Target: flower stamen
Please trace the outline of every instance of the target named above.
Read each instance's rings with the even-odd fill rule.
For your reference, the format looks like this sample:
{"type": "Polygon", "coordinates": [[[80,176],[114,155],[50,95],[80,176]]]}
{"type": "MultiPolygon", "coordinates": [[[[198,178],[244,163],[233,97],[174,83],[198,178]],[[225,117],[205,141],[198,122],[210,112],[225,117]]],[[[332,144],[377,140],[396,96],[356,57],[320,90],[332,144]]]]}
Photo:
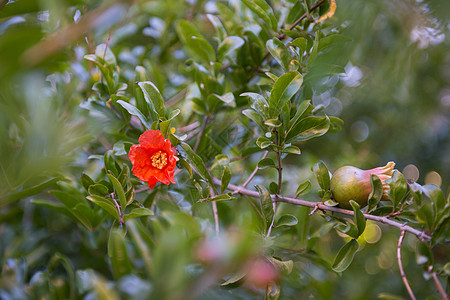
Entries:
{"type": "Polygon", "coordinates": [[[168,163],[168,158],[167,160],[168,154],[162,151],[158,151],[151,156],[151,162],[152,166],[160,170],[164,168],[168,163]]]}

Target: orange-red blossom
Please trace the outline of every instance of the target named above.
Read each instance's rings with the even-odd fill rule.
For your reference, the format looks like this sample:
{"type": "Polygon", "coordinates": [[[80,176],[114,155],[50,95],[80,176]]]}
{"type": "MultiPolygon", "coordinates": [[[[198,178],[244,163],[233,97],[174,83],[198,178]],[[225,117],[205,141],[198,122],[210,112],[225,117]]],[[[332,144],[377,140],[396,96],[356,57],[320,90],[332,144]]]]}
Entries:
{"type": "Polygon", "coordinates": [[[171,183],[175,184],[174,174],[176,163],[178,160],[176,153],[169,139],[164,139],[164,138],[160,130],[146,130],[139,138],[139,144],[131,146],[129,153],[129,158],[133,166],[132,170],[133,174],[141,180],[148,183],[150,190],[154,188],[157,182],[160,182],[167,185],[171,183]]]}

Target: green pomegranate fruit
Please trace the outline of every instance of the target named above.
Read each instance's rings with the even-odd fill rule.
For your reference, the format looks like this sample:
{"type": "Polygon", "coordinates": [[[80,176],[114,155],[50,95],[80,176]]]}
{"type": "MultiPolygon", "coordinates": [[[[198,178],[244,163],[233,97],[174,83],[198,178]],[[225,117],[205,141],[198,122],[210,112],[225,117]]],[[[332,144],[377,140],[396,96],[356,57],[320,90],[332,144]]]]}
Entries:
{"type": "Polygon", "coordinates": [[[341,207],[348,209],[352,208],[349,201],[353,200],[358,203],[361,208],[367,205],[369,196],[372,190],[370,179],[372,174],[377,175],[383,184],[383,198],[387,200],[389,198],[386,192],[389,188],[389,186],[385,181],[392,176],[395,164],[394,162],[390,162],[385,166],[368,170],[364,170],[351,166],[345,166],[338,169],[332,176],[330,186],[333,197],[334,200],[339,203],[341,207]]]}

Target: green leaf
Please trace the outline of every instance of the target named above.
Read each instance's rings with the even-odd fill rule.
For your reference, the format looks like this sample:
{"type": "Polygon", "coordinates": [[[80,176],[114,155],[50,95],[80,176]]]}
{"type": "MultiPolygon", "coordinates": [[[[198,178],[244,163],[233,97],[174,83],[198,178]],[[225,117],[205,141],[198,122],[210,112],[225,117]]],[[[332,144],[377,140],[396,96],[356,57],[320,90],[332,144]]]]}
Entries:
{"type": "Polygon", "coordinates": [[[233,197],[227,194],[223,194],[214,197],[201,199],[196,202],[200,203],[205,202],[224,201],[232,201],[238,198],[234,197],[233,197]]]}
{"type": "MultiPolygon", "coordinates": [[[[75,221],[79,221],[79,219],[72,214],[69,209],[68,209],[63,205],[54,201],[50,200],[38,199],[32,199],[31,202],[33,204],[44,206],[60,214],[62,214],[74,220],[75,221]]],[[[91,228],[86,227],[90,230],[92,230],[92,228],[91,228]]]]}
{"type": "Polygon", "coordinates": [[[123,276],[131,273],[133,269],[129,256],[127,252],[125,239],[123,230],[113,228],[110,232],[108,242],[108,256],[110,257],[112,270],[115,280],[117,280],[123,276]]]}
{"type": "Polygon", "coordinates": [[[282,272],[286,274],[290,274],[291,273],[293,269],[294,263],[292,260],[283,261],[280,259],[273,257],[268,257],[268,260],[275,266],[279,268],[282,272]]]}
{"type": "Polygon", "coordinates": [[[223,286],[233,285],[239,282],[244,278],[247,273],[246,271],[239,271],[233,275],[227,280],[220,285],[223,286]]]}
{"type": "Polygon", "coordinates": [[[286,226],[295,226],[298,222],[297,218],[295,216],[288,214],[281,216],[276,223],[277,224],[273,226],[275,227],[286,226]]]}
{"type": "Polygon", "coordinates": [[[427,197],[430,198],[434,205],[436,213],[437,212],[441,212],[444,208],[446,204],[446,201],[444,195],[442,191],[438,186],[431,184],[427,185],[424,185],[423,188],[427,197]]]}
{"type": "Polygon", "coordinates": [[[278,192],[278,188],[279,188],[277,183],[275,182],[271,182],[269,185],[269,190],[270,194],[277,194],[278,192]]]}
{"type": "Polygon", "coordinates": [[[312,168],[320,187],[324,190],[326,191],[330,190],[330,177],[328,169],[325,164],[321,161],[317,163],[312,168]]]}
{"type": "Polygon", "coordinates": [[[186,20],[181,20],[177,23],[176,30],[178,35],[181,40],[191,51],[194,55],[208,63],[215,61],[215,53],[213,48],[204,38],[190,22],[186,20]]]}
{"type": "Polygon", "coordinates": [[[371,179],[370,177],[372,190],[371,192],[368,199],[368,212],[370,212],[374,210],[377,206],[383,195],[383,188],[382,183],[378,176],[373,174],[371,174],[371,179]]]}
{"type": "Polygon", "coordinates": [[[266,24],[273,29],[271,30],[277,31],[277,21],[274,15],[272,8],[268,5],[266,1],[262,0],[242,0],[243,3],[251,10],[263,20],[265,24],[266,24]]]}
{"type": "Polygon", "coordinates": [[[303,82],[303,78],[301,74],[297,72],[290,72],[282,75],[278,79],[273,86],[269,100],[269,118],[277,118],[280,112],[282,108],[297,92],[300,88],[303,82]]]}
{"type": "Polygon", "coordinates": [[[261,117],[265,119],[269,118],[269,105],[267,101],[264,97],[259,94],[250,92],[246,92],[248,93],[243,93],[239,96],[245,96],[249,97],[252,104],[251,106],[261,117]]]}
{"type": "Polygon", "coordinates": [[[225,28],[220,20],[217,16],[210,14],[208,14],[206,15],[208,19],[214,27],[216,30],[219,40],[222,41],[226,38],[227,33],[225,28]]]}
{"type": "Polygon", "coordinates": [[[431,250],[428,245],[420,241],[417,242],[416,253],[416,263],[420,265],[424,264],[427,266],[429,266],[433,264],[433,255],[431,250]]]}
{"type": "Polygon", "coordinates": [[[257,145],[262,149],[266,148],[271,145],[272,145],[272,141],[265,137],[259,137],[256,142],[257,145]]]}
{"type": "Polygon", "coordinates": [[[120,219],[120,217],[117,209],[113,203],[109,200],[105,198],[99,196],[93,195],[89,195],[91,196],[87,196],[86,198],[102,208],[117,220],[119,221],[120,219]]]}
{"type": "Polygon", "coordinates": [[[83,173],[82,173],[80,177],[80,181],[85,189],[88,190],[89,186],[93,184],[95,184],[94,180],[91,179],[87,174],[83,173]]]}
{"type": "Polygon", "coordinates": [[[281,126],[282,125],[281,121],[277,118],[275,119],[270,119],[265,121],[264,124],[268,126],[273,128],[277,128],[281,126]]]}
{"type": "Polygon", "coordinates": [[[307,44],[308,42],[306,38],[300,37],[295,39],[291,42],[290,43],[292,46],[297,47],[300,49],[300,53],[303,54],[307,49],[307,44]]]}
{"type": "Polygon", "coordinates": [[[271,39],[266,42],[266,46],[271,55],[274,57],[277,62],[281,65],[285,72],[288,72],[289,70],[290,63],[292,59],[292,57],[289,51],[285,45],[279,40],[276,38],[272,39],[271,39]]]}
{"type": "Polygon", "coordinates": [[[389,194],[394,206],[394,209],[396,209],[403,199],[406,194],[407,190],[407,183],[403,175],[403,174],[396,170],[394,170],[392,177],[386,181],[390,185],[389,194]]]}
{"type": "Polygon", "coordinates": [[[288,133],[299,121],[307,116],[313,109],[313,107],[310,100],[303,100],[298,106],[296,110],[296,112],[294,116],[290,121],[286,131],[288,133]]]}
{"type": "Polygon", "coordinates": [[[286,143],[293,141],[305,141],[317,137],[324,135],[328,130],[330,126],[330,121],[328,116],[319,117],[311,116],[303,119],[295,125],[293,127],[289,132],[286,137],[286,143]]]}
{"type": "Polygon", "coordinates": [[[417,212],[417,219],[420,223],[424,224],[427,229],[432,230],[434,229],[435,217],[435,212],[433,206],[431,202],[424,202],[417,212]]]}
{"type": "Polygon", "coordinates": [[[358,203],[353,200],[349,200],[350,204],[351,205],[354,212],[354,221],[357,227],[358,231],[358,237],[364,232],[366,225],[366,220],[362,212],[361,211],[359,206],[358,203]]]}
{"type": "Polygon", "coordinates": [[[273,217],[274,217],[274,213],[272,199],[269,192],[268,191],[264,186],[260,185],[255,186],[258,191],[260,195],[260,200],[261,210],[263,214],[264,218],[265,227],[266,231],[268,230],[272,223],[273,217]]]}
{"type": "Polygon", "coordinates": [[[113,185],[115,192],[118,197],[122,212],[124,212],[127,205],[127,201],[126,199],[124,190],[122,186],[118,180],[111,174],[107,174],[107,176],[113,185]]]}
{"type": "Polygon", "coordinates": [[[215,52],[213,48],[209,42],[205,39],[202,37],[197,37],[193,36],[188,40],[187,45],[195,54],[206,62],[208,63],[216,61],[215,60],[215,52]]]}
{"type": "Polygon", "coordinates": [[[179,163],[187,170],[189,175],[192,180],[193,178],[193,173],[192,168],[189,163],[187,163],[184,159],[180,158],[179,159],[179,163]]]}
{"type": "Polygon", "coordinates": [[[264,123],[263,119],[258,113],[251,109],[247,109],[242,111],[242,113],[247,117],[255,122],[259,127],[262,131],[265,131],[266,126],[264,123]]]}
{"type": "Polygon", "coordinates": [[[322,38],[321,37],[318,47],[318,52],[320,52],[330,47],[331,46],[336,46],[343,42],[348,42],[352,40],[352,39],[346,36],[341,35],[337,34],[331,34],[322,38]]]}
{"type": "Polygon", "coordinates": [[[148,120],[142,113],[138,108],[128,103],[121,100],[118,100],[117,103],[127,110],[130,115],[136,116],[141,122],[147,130],[151,128],[151,125],[150,125],[148,120]]]}
{"type": "Polygon", "coordinates": [[[311,190],[312,186],[310,181],[309,180],[299,185],[299,187],[297,189],[295,194],[295,198],[297,198],[301,195],[308,193],[311,190]]]}
{"type": "Polygon", "coordinates": [[[56,177],[45,181],[32,187],[25,189],[24,190],[3,196],[0,197],[0,208],[9,204],[10,203],[17,201],[21,199],[26,198],[39,193],[44,190],[50,187],[55,186],[57,182],[63,180],[63,178],[61,177],[56,177]]]}
{"type": "Polygon", "coordinates": [[[144,98],[149,106],[150,110],[151,111],[155,113],[158,117],[158,118],[154,118],[152,115],[152,121],[156,121],[160,118],[165,118],[165,104],[162,96],[155,84],[150,81],[145,81],[143,82],[139,82],[138,85],[141,89],[142,93],[143,91],[144,98]]]}
{"type": "Polygon", "coordinates": [[[171,123],[174,118],[180,114],[181,110],[179,109],[174,109],[176,110],[172,111],[168,119],[159,123],[161,131],[164,137],[168,137],[170,131],[169,131],[171,123]]]}
{"type": "Polygon", "coordinates": [[[196,154],[188,144],[184,143],[180,143],[180,145],[184,153],[182,153],[183,157],[185,158],[187,162],[189,162],[203,179],[209,183],[212,183],[212,181],[209,173],[206,168],[204,163],[201,157],[196,154]]]}
{"type": "Polygon", "coordinates": [[[133,219],[126,222],[126,226],[127,230],[130,235],[132,240],[136,246],[137,249],[144,263],[147,275],[151,276],[152,266],[151,252],[151,248],[154,244],[150,234],[146,228],[136,219],[133,219]]]}
{"type": "Polygon", "coordinates": [[[263,169],[269,167],[276,167],[275,162],[270,158],[264,158],[258,162],[258,168],[263,169]]]}
{"type": "Polygon", "coordinates": [[[292,154],[299,155],[301,154],[301,150],[296,146],[292,145],[288,145],[290,146],[286,146],[283,150],[280,151],[283,153],[287,153],[292,154]]]}
{"type": "Polygon", "coordinates": [[[221,179],[221,193],[225,193],[224,192],[227,188],[229,184],[231,177],[231,172],[229,167],[228,166],[224,166],[221,179]]]}
{"type": "Polygon", "coordinates": [[[337,272],[342,272],[346,270],[348,268],[352,261],[355,254],[359,247],[359,246],[358,242],[354,239],[352,239],[340,249],[336,257],[332,266],[333,270],[337,272]]]}
{"type": "Polygon", "coordinates": [[[335,229],[355,239],[357,239],[359,235],[358,234],[359,230],[358,229],[354,224],[346,222],[345,224],[339,224],[335,226],[335,229]]]}
{"type": "Polygon", "coordinates": [[[90,186],[89,185],[88,193],[92,195],[105,196],[109,194],[109,188],[102,184],[94,184],[90,186]]]}
{"type": "Polygon", "coordinates": [[[126,222],[131,219],[146,216],[150,216],[154,215],[154,212],[148,208],[135,208],[131,210],[131,212],[125,215],[124,216],[124,222],[126,222]]]}
{"type": "Polygon", "coordinates": [[[244,45],[244,41],[242,38],[235,36],[229,36],[224,39],[220,44],[218,48],[217,55],[217,59],[220,63],[226,56],[228,56],[236,50],[244,45]]]}

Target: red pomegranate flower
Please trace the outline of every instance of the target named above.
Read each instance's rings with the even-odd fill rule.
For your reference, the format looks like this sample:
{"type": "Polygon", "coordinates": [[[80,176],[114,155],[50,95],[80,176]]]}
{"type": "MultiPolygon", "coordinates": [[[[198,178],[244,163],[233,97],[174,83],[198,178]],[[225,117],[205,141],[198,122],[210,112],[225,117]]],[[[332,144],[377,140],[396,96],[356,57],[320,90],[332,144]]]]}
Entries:
{"type": "Polygon", "coordinates": [[[157,182],[161,182],[168,185],[170,183],[176,183],[174,177],[174,170],[178,159],[169,139],[164,139],[164,138],[160,130],[146,130],[139,138],[139,144],[131,146],[129,153],[129,158],[133,166],[132,170],[133,174],[141,180],[148,183],[150,190],[154,188],[157,182]]]}

